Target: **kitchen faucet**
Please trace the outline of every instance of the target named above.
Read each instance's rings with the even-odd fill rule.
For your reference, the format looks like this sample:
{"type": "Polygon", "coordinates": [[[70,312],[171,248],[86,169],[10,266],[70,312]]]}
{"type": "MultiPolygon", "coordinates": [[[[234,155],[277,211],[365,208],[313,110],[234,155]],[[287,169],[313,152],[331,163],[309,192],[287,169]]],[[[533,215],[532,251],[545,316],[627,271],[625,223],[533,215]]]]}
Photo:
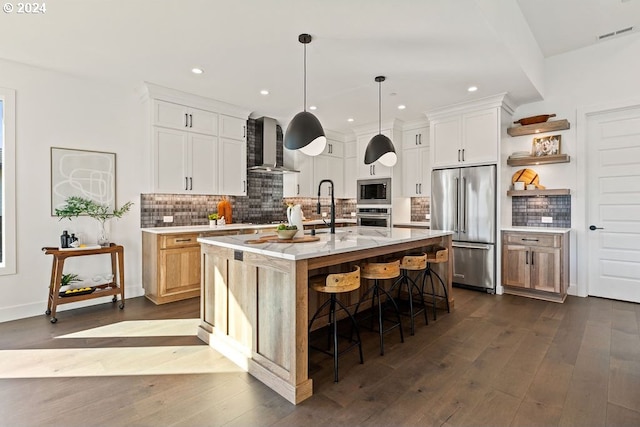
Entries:
{"type": "Polygon", "coordinates": [[[331,187],[331,204],[330,221],[331,219],[330,226],[330,233],[335,235],[335,212],[334,185],[333,181],[329,179],[324,179],[320,181],[318,188],[317,214],[321,214],[321,203],[320,205],[321,188],[322,184],[326,182],[330,183],[331,187]]]}

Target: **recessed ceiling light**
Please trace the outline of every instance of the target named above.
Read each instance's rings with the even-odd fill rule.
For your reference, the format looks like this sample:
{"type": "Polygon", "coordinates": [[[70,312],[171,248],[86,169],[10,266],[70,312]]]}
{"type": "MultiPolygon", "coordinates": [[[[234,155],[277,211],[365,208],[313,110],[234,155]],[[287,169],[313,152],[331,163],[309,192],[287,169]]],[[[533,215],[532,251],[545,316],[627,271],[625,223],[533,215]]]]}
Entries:
{"type": "Polygon", "coordinates": [[[478,90],[478,87],[476,86],[471,86],[467,88],[468,92],[474,92],[478,90]]]}
{"type": "Polygon", "coordinates": [[[203,74],[203,69],[199,68],[192,68],[191,72],[195,74],[203,74]]]}
{"type": "Polygon", "coordinates": [[[354,122],[354,119],[352,118],[348,118],[347,121],[350,122],[354,122]]]}
{"type": "Polygon", "coordinates": [[[401,104],[400,106],[399,104],[397,108],[400,110],[404,110],[406,107],[406,106],[401,104]]]}
{"type": "Polygon", "coordinates": [[[313,105],[308,108],[311,110],[315,110],[318,108],[314,105],[313,105]]]}
{"type": "Polygon", "coordinates": [[[268,95],[269,93],[269,91],[265,89],[264,89],[260,91],[260,94],[263,95],[268,95]]]}

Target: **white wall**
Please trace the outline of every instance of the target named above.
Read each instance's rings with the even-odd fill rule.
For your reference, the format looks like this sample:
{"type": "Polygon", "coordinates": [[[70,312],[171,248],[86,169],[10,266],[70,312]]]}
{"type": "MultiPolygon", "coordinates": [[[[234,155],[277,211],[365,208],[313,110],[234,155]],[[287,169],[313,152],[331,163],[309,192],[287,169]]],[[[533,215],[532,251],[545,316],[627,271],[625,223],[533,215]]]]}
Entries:
{"type": "MultiPolygon", "coordinates": [[[[561,146],[562,152],[571,155],[571,163],[536,166],[532,167],[540,174],[540,183],[548,188],[570,188],[572,195],[571,285],[569,294],[587,296],[586,270],[577,268],[585,265],[587,242],[585,234],[587,225],[585,189],[583,183],[587,172],[584,142],[577,138],[586,124],[578,111],[595,111],[618,105],[640,104],[640,34],[637,33],[600,43],[594,46],[549,58],[545,62],[545,101],[520,106],[514,114],[514,119],[541,114],[557,113],[556,119],[568,118],[572,129],[558,132],[562,137],[561,146]]],[[[502,163],[514,151],[529,150],[534,135],[513,138],[507,137],[502,140],[502,163]]],[[[511,225],[511,200],[506,195],[506,187],[502,191],[502,226],[511,225]]],[[[503,182],[507,182],[515,168],[504,167],[503,172],[503,182]]]]}
{"type": "MultiPolygon", "coordinates": [[[[121,219],[112,223],[112,240],[125,246],[126,297],[142,296],[141,273],[140,193],[149,188],[148,160],[141,105],[134,88],[124,88],[0,60],[0,86],[16,90],[16,157],[17,275],[0,276],[0,321],[39,315],[44,317],[52,261],[52,257],[41,253],[42,246],[57,246],[62,229],[72,230],[94,240],[97,232],[97,222],[89,218],[59,221],[50,215],[50,146],[81,149],[116,152],[117,178],[116,186],[118,206],[127,201],[135,202],[133,209],[121,219]]],[[[65,263],[65,270],[87,274],[109,271],[109,255],[75,258],[65,263]]],[[[87,301],[84,305],[107,302],[108,298],[87,301]]],[[[77,307],[78,303],[60,306],[60,310],[77,307]]]]}

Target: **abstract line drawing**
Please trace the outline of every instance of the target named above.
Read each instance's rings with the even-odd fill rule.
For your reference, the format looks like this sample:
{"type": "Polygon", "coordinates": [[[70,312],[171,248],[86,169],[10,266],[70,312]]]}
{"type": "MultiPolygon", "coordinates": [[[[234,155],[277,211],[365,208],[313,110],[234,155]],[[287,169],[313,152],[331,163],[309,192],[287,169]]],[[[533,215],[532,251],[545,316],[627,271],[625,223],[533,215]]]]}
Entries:
{"type": "Polygon", "coordinates": [[[115,209],[116,203],[115,183],[116,177],[116,157],[115,153],[70,149],[55,147],[51,147],[51,215],[55,217],[55,209],[64,205],[67,198],[71,196],[78,196],[90,199],[98,203],[108,205],[111,210],[115,209]]]}

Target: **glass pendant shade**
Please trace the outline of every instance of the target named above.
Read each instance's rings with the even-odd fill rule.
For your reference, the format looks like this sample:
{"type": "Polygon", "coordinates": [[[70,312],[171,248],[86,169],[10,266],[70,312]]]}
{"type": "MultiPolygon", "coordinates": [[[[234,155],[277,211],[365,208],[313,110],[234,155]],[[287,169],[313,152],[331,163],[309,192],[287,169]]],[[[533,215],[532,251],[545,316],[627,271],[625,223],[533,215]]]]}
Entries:
{"type": "Polygon", "coordinates": [[[381,84],[386,78],[383,76],[378,76],[374,80],[379,83],[379,133],[370,140],[366,148],[364,162],[366,164],[371,164],[377,161],[383,165],[389,167],[391,167],[395,165],[397,161],[397,155],[392,141],[387,137],[381,133],[381,84]]]}
{"type": "Polygon", "coordinates": [[[285,147],[292,150],[299,150],[309,156],[315,156],[320,154],[325,150],[326,144],[326,139],[324,131],[318,119],[310,112],[303,111],[295,115],[289,124],[285,133],[284,142],[285,147]]]}
{"type": "Polygon", "coordinates": [[[309,156],[316,156],[320,154],[325,150],[326,144],[326,137],[322,126],[319,120],[311,113],[306,111],[306,45],[310,43],[313,38],[308,34],[299,34],[298,41],[304,45],[304,86],[303,111],[295,115],[288,125],[284,138],[284,147],[291,150],[299,150],[303,153],[309,156]]]}

